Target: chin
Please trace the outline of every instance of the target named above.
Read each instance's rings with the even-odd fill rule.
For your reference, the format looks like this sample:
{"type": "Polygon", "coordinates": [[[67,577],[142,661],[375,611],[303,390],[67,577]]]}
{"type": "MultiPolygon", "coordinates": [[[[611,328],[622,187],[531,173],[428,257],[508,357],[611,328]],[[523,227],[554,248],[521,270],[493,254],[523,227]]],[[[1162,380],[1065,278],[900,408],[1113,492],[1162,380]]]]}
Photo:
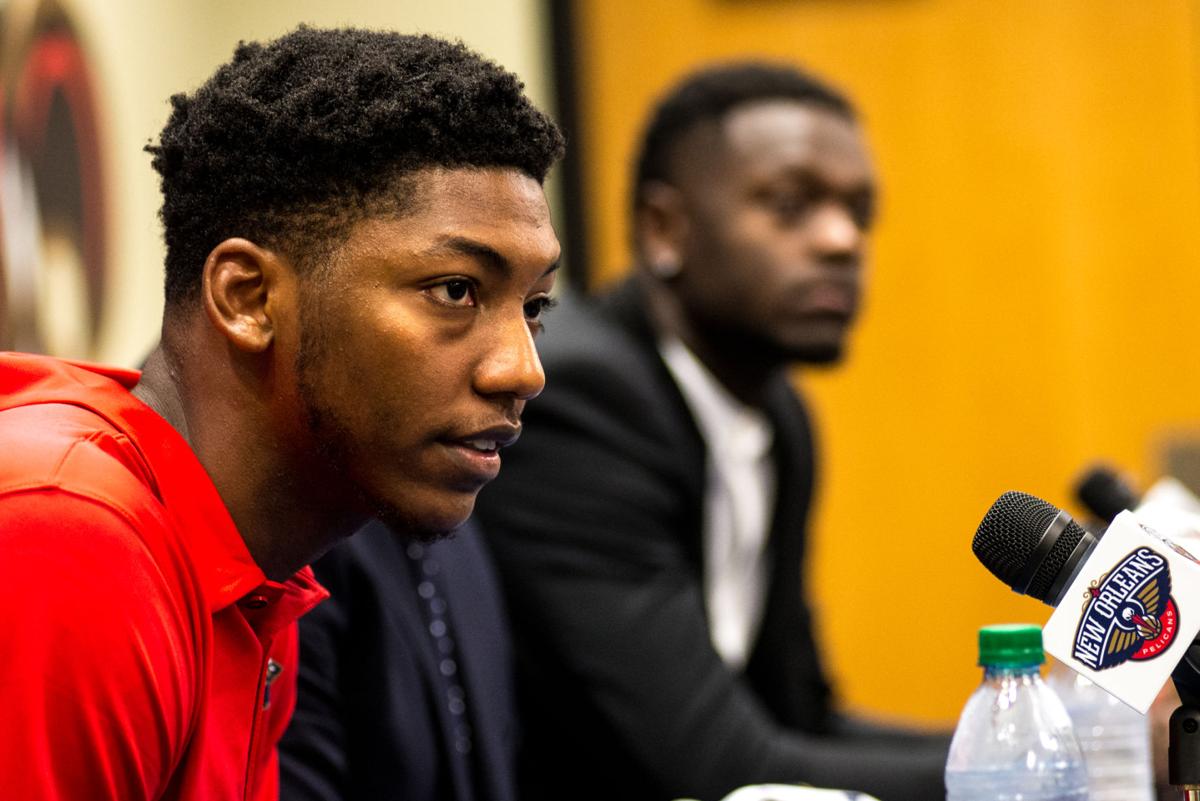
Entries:
{"type": "Polygon", "coordinates": [[[792,343],[782,348],[786,355],[785,360],[789,362],[817,365],[835,365],[843,359],[845,348],[841,341],[834,342],[814,342],[792,343]]]}
{"type": "Polygon", "coordinates": [[[460,498],[446,499],[442,503],[424,504],[409,503],[401,504],[382,502],[375,503],[373,516],[379,519],[395,531],[413,540],[425,543],[437,541],[451,535],[466,523],[474,509],[474,493],[468,500],[460,498]]]}
{"type": "Polygon", "coordinates": [[[798,359],[805,363],[814,365],[831,366],[835,365],[841,362],[843,358],[843,349],[840,347],[830,347],[826,348],[814,348],[803,351],[798,359]]]}

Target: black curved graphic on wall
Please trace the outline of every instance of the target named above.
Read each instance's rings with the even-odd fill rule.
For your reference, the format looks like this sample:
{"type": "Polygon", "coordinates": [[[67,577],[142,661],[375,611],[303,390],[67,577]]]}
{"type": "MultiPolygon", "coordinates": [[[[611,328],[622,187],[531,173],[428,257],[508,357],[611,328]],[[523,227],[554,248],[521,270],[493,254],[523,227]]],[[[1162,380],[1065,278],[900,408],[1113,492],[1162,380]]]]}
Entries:
{"type": "Polygon", "coordinates": [[[75,358],[92,358],[102,315],[107,279],[106,241],[107,221],[94,85],[76,30],[57,2],[9,3],[3,16],[3,89],[0,104],[0,279],[0,347],[52,353],[75,358]]]}

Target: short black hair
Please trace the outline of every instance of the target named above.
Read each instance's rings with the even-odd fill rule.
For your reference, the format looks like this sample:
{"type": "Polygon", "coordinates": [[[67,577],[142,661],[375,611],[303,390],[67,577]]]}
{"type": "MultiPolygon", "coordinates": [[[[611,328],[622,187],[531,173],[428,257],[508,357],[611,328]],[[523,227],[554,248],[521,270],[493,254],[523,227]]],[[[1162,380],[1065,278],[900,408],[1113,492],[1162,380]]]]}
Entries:
{"type": "Polygon", "coordinates": [[[825,82],[793,65],[756,61],[741,61],[711,66],[687,75],[663,96],[653,110],[643,134],[635,167],[633,190],[633,206],[639,203],[642,187],[650,181],[670,181],[670,162],[673,149],[684,136],[702,124],[716,122],[736,107],[759,101],[791,100],[824,108],[852,121],[856,120],[854,108],[843,94],[825,82]]]}
{"type": "Polygon", "coordinates": [[[160,213],[167,247],[165,291],[168,306],[196,296],[206,256],[224,239],[238,236],[281,251],[305,269],[325,259],[349,224],[387,208],[404,209],[405,199],[394,192],[408,174],[426,167],[514,167],[540,182],[563,151],[563,138],[556,124],[530,102],[518,77],[461,44],[428,36],[353,29],[316,29],[303,26],[276,40],[238,44],[232,59],[191,95],[179,93],[171,98],[173,110],[157,144],[146,147],[160,176],[164,200],[160,213]]]}

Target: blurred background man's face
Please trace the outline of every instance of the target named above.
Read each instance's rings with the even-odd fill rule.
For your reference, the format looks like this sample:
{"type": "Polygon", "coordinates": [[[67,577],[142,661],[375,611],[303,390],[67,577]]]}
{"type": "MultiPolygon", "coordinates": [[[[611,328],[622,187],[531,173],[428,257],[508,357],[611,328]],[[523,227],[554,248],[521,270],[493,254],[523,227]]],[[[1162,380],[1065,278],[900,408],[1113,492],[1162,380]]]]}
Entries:
{"type": "Polygon", "coordinates": [[[674,285],[695,330],[704,331],[711,347],[758,348],[779,361],[833,362],[841,357],[845,335],[857,311],[862,284],[865,243],[874,201],[874,178],[858,126],[830,110],[783,99],[744,105],[728,113],[717,126],[699,130],[682,141],[674,172],[688,222],[682,254],[683,271],[674,285]]]}

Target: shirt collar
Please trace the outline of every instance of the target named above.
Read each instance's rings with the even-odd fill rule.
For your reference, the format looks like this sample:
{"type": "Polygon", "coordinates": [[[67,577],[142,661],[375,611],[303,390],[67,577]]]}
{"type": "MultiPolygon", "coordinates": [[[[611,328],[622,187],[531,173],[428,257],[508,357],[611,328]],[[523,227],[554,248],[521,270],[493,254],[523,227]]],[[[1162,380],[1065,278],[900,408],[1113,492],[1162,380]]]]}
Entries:
{"type": "Polygon", "coordinates": [[[722,456],[754,461],[766,456],[773,442],[773,429],[768,418],[762,411],[743,403],[733,396],[682,341],[675,337],[666,337],[659,342],[660,354],[678,386],[708,447],[722,456]]]}

